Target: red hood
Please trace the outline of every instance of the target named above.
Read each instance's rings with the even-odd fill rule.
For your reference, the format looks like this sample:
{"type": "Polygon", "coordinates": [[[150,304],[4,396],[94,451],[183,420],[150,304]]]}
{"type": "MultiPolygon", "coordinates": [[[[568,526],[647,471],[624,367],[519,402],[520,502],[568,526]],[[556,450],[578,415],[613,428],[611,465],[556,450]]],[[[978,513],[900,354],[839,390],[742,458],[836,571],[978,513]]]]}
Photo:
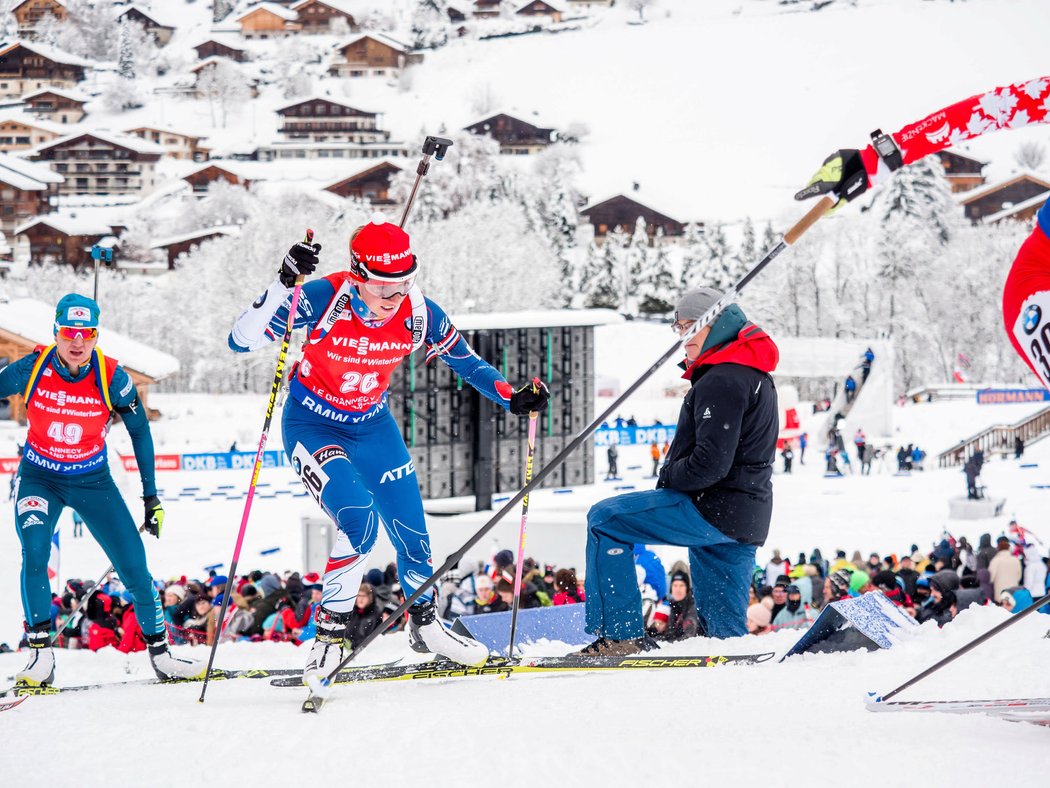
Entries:
{"type": "Polygon", "coordinates": [[[687,366],[682,377],[691,381],[693,373],[701,366],[723,363],[734,363],[750,367],[769,374],[775,370],[779,360],[779,350],[771,338],[760,327],[749,323],[741,329],[736,338],[719,346],[711,348],[700,355],[692,364],[687,366]]]}

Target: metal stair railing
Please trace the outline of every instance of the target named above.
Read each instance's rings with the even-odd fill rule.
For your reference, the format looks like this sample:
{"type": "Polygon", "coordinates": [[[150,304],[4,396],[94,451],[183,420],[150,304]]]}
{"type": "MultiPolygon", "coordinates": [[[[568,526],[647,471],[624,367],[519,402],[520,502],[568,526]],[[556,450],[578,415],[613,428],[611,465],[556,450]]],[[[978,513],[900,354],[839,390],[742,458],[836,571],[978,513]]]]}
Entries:
{"type": "Polygon", "coordinates": [[[963,464],[975,451],[982,450],[987,457],[996,452],[1006,454],[1014,451],[1014,439],[1019,436],[1026,446],[1050,434],[1050,406],[1033,415],[1013,425],[996,425],[988,428],[975,435],[956,444],[938,455],[938,467],[944,468],[963,464]]]}

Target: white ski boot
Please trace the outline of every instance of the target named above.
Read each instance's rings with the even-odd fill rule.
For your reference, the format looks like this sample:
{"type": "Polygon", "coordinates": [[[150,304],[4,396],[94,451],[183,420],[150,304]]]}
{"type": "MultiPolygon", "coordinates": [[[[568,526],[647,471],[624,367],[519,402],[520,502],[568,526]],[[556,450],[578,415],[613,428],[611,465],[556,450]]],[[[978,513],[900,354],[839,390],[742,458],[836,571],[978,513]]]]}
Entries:
{"type": "Polygon", "coordinates": [[[167,641],[167,635],[165,631],[153,636],[144,636],[147,643],[149,656],[156,675],[162,681],[203,679],[205,675],[206,665],[203,661],[186,659],[174,656],[170,651],[167,641]]]}
{"type": "Polygon", "coordinates": [[[50,638],[49,625],[44,624],[29,631],[27,635],[29,658],[28,665],[22,670],[15,674],[16,685],[35,687],[54,684],[55,660],[50,638]]]}
{"type": "Polygon", "coordinates": [[[437,618],[435,605],[433,601],[415,604],[409,608],[410,617],[409,626],[409,643],[413,650],[422,653],[433,653],[463,665],[479,667],[485,664],[489,656],[488,648],[474,639],[452,632],[437,618]]]}
{"type": "Polygon", "coordinates": [[[312,677],[319,679],[327,677],[346,656],[344,645],[348,635],[348,625],[351,613],[338,613],[319,605],[315,614],[316,636],[303,672],[303,679],[305,683],[312,677]]]}

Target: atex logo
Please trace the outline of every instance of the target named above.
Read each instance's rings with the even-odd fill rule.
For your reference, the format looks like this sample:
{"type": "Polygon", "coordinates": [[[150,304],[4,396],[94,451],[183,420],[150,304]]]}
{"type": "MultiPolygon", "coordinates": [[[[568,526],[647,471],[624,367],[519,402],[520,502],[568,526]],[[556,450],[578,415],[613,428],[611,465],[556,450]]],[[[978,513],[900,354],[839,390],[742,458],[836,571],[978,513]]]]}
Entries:
{"type": "Polygon", "coordinates": [[[382,476],[380,482],[382,484],[391,481],[399,480],[415,472],[414,464],[412,460],[397,468],[386,471],[382,476]]]}

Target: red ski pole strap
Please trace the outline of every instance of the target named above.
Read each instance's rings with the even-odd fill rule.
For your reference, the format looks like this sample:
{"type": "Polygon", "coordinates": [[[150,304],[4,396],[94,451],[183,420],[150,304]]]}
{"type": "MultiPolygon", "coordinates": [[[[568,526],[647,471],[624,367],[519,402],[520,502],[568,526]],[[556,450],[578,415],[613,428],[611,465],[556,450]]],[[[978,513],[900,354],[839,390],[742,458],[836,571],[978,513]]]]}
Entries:
{"type": "MultiPolygon", "coordinates": [[[[907,165],[933,153],[998,130],[1019,128],[1038,123],[1050,122],[1050,77],[1042,77],[994,89],[967,98],[904,127],[892,135],[903,156],[903,163],[907,165]]],[[[869,175],[869,186],[875,186],[890,175],[890,168],[882,161],[871,145],[860,152],[865,168],[869,175]]]]}

